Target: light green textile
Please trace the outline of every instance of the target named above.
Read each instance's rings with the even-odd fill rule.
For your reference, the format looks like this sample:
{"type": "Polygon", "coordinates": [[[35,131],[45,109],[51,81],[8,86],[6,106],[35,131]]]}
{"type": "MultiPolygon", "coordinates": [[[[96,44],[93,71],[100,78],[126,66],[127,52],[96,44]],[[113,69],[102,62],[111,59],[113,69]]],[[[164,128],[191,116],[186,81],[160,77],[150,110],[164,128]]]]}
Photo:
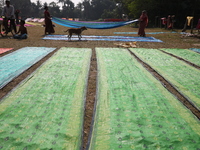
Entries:
{"type": "Polygon", "coordinates": [[[97,102],[93,128],[90,141],[89,150],[133,150],[131,149],[140,150],[144,149],[157,150],[167,150],[172,149],[179,150],[197,150],[200,146],[200,123],[188,109],[184,107],[181,103],[162,86],[160,82],[156,79],[140,64],[136,60],[126,49],[118,48],[96,48],[98,67],[98,79],[97,102]]]}
{"type": "Polygon", "coordinates": [[[131,51],[135,53],[135,54],[159,73],[167,80],[177,89],[183,94],[200,109],[200,70],[193,67],[189,65],[184,62],[173,57],[163,53],[158,50],[154,49],[137,48],[135,49],[131,49],[131,51]]]}
{"type": "Polygon", "coordinates": [[[82,48],[65,48],[63,47],[56,52],[47,62],[5,98],[0,102],[0,150],[61,150],[65,149],[70,150],[76,150],[80,149],[82,138],[81,140],[82,131],[84,108],[86,90],[91,54],[91,49],[82,48]]]}
{"type": "Polygon", "coordinates": [[[182,58],[190,62],[199,66],[200,66],[200,54],[190,50],[186,49],[168,49],[164,48],[166,49],[160,49],[164,51],[172,54],[182,58]]]}
{"type": "Polygon", "coordinates": [[[56,48],[38,47],[24,47],[0,58],[0,88],[2,88],[3,87],[13,79],[19,75],[30,67],[36,63],[51,52],[55,50],[56,48]]]}

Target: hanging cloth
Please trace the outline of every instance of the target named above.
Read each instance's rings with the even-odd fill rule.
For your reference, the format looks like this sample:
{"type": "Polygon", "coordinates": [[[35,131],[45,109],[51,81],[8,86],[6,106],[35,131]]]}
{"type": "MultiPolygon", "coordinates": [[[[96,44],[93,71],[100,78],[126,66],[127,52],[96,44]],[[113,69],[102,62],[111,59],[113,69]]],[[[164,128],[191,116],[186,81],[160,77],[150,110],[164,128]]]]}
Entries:
{"type": "Polygon", "coordinates": [[[138,21],[138,19],[137,19],[130,21],[113,22],[95,22],[79,21],[72,21],[68,20],[55,17],[53,17],[52,20],[53,22],[63,26],[75,28],[79,28],[84,26],[88,28],[95,29],[106,29],[115,28],[127,25],[138,21]]]}

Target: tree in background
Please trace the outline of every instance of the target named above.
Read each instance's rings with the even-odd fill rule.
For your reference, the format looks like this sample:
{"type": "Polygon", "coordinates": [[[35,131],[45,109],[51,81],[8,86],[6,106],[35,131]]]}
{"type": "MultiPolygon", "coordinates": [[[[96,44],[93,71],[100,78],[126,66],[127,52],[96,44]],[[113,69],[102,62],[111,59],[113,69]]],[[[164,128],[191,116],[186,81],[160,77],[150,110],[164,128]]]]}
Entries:
{"type": "Polygon", "coordinates": [[[63,4],[61,5],[64,6],[65,0],[58,0],[58,4],[59,3],[63,4]]]}
{"type": "Polygon", "coordinates": [[[83,20],[90,20],[91,17],[92,19],[93,13],[92,15],[90,0],[84,0],[82,3],[83,9],[82,11],[84,12],[82,14],[83,20]]]}
{"type": "Polygon", "coordinates": [[[155,22],[155,17],[158,16],[159,18],[166,17],[169,15],[175,15],[176,17],[176,27],[181,28],[183,25],[187,16],[191,15],[192,17],[193,15],[196,20],[199,18],[200,18],[200,5],[199,0],[173,0],[173,2],[169,2],[168,0],[158,0],[160,1],[154,0],[115,0],[116,2],[121,3],[122,3],[123,8],[123,12],[127,13],[127,15],[131,18],[139,18],[140,14],[142,10],[146,10],[148,14],[149,18],[149,24],[150,26],[154,26],[155,22]]]}
{"type": "Polygon", "coordinates": [[[102,18],[102,16],[107,17],[114,18],[112,17],[117,16],[112,13],[116,11],[113,10],[116,8],[116,3],[112,0],[91,0],[91,11],[93,15],[91,16],[92,18],[90,19],[95,20],[96,20],[100,18],[102,18]]]}
{"type": "Polygon", "coordinates": [[[29,0],[21,0],[17,1],[15,0],[11,0],[11,5],[14,5],[15,9],[16,9],[20,10],[20,14],[23,18],[24,17],[31,15],[31,13],[34,13],[31,11],[33,11],[31,3],[31,1],[29,0]],[[31,8],[32,10],[30,10],[31,8]]]}
{"type": "Polygon", "coordinates": [[[51,14],[54,14],[51,16],[61,17],[61,12],[59,6],[56,4],[58,3],[52,2],[50,3],[49,4],[49,12],[50,10],[51,14]]]}
{"type": "Polygon", "coordinates": [[[74,12],[75,18],[83,18],[83,8],[84,10],[83,4],[79,2],[75,8],[74,7],[74,12]]]}
{"type": "Polygon", "coordinates": [[[65,0],[64,3],[64,5],[62,7],[61,16],[65,17],[66,18],[74,18],[75,17],[74,14],[74,3],[70,0],[65,0]]]}

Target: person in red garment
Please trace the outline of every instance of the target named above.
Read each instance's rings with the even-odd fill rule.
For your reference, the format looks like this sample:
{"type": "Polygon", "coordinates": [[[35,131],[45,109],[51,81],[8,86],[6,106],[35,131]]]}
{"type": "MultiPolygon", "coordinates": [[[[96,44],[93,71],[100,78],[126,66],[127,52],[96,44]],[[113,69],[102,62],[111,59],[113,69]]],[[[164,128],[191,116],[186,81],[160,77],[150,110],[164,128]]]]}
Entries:
{"type": "Polygon", "coordinates": [[[196,27],[196,29],[200,30],[200,19],[199,17],[198,23],[196,27]]]}
{"type": "Polygon", "coordinates": [[[48,10],[48,7],[46,6],[43,8],[45,9],[44,13],[45,21],[45,35],[47,34],[51,34],[56,32],[55,31],[52,23],[50,14],[48,10]]]}
{"type": "Polygon", "coordinates": [[[146,36],[145,31],[145,29],[148,24],[148,19],[147,12],[144,10],[143,10],[141,15],[139,19],[139,28],[138,35],[144,37],[146,36]]]}

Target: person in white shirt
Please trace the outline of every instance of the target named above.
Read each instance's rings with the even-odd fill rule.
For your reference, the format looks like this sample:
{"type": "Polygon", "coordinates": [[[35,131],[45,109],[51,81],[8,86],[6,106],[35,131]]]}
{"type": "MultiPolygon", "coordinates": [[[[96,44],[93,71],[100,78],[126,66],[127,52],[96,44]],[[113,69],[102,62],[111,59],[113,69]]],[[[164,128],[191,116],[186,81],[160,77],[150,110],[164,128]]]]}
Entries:
{"type": "Polygon", "coordinates": [[[6,4],[3,8],[2,15],[4,19],[3,20],[3,21],[4,24],[7,34],[9,29],[8,28],[8,22],[10,19],[10,24],[13,28],[15,33],[16,33],[16,26],[15,21],[14,6],[10,5],[10,0],[6,0],[6,2],[5,0],[6,4]]]}

